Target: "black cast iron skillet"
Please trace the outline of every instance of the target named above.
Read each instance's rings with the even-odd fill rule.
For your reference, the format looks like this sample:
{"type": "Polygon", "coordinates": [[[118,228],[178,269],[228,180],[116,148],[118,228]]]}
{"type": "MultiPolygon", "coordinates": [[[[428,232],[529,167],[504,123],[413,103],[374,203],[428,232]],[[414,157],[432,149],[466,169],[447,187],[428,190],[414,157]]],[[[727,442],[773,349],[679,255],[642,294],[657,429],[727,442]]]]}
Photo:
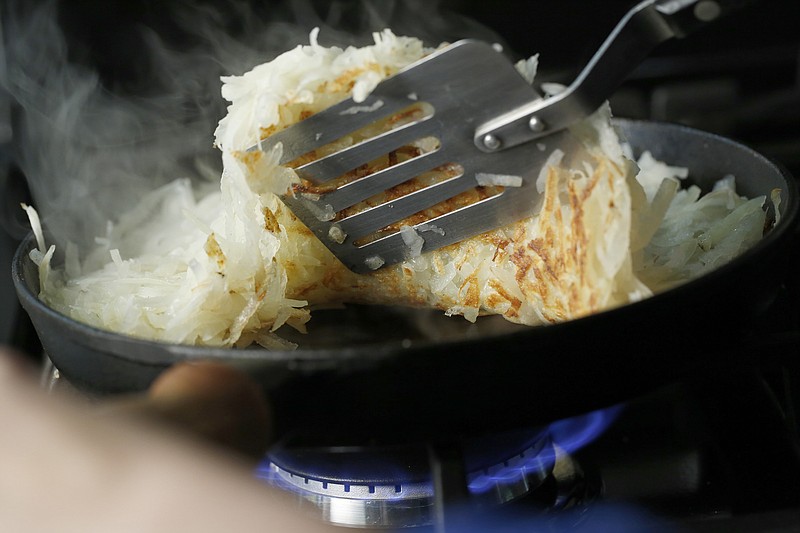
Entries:
{"type": "Polygon", "coordinates": [[[321,435],[366,435],[381,439],[427,439],[502,430],[541,423],[618,402],[707,366],[732,364],[729,353],[735,348],[754,341],[753,320],[773,301],[782,281],[799,211],[796,184],[786,172],[753,150],[722,137],[676,125],[622,120],[617,124],[636,152],[646,149],[670,164],[689,167],[692,181],[705,188],[726,174],[735,174],[740,193],[748,196],[769,195],[774,187],[782,190],[781,219],[761,242],[731,263],[703,277],[646,300],[578,320],[552,326],[532,328],[513,325],[498,317],[484,317],[473,325],[460,318],[447,318],[438,312],[358,307],[315,314],[306,337],[296,339],[301,346],[295,351],[212,349],[150,342],[117,335],[77,323],[49,309],[38,300],[37,270],[28,257],[33,238],[23,241],[14,259],[13,275],[20,300],[31,317],[47,353],[66,379],[88,391],[100,394],[141,391],[167,366],[185,359],[221,359],[246,369],[261,382],[273,401],[279,434],[288,431],[321,435]]]}

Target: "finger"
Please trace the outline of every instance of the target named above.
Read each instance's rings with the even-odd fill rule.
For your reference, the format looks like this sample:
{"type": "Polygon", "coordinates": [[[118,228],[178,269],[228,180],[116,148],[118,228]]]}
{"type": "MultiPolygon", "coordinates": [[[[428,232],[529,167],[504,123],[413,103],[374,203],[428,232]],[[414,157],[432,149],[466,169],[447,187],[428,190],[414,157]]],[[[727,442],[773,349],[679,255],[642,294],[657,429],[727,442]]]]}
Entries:
{"type": "Polygon", "coordinates": [[[160,420],[200,438],[253,458],[261,459],[272,440],[272,419],[269,407],[261,388],[246,374],[230,366],[212,362],[184,363],[173,366],[156,379],[145,396],[130,398],[106,408],[105,413],[136,413],[160,420]]]}

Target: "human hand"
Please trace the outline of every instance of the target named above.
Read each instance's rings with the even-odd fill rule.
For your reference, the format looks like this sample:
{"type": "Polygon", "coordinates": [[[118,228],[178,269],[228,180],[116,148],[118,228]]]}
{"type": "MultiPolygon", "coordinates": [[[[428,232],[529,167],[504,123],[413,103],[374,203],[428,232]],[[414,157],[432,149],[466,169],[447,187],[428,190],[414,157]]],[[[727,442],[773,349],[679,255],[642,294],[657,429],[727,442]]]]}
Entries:
{"type": "MultiPolygon", "coordinates": [[[[291,498],[256,481],[250,465],[240,457],[221,453],[219,448],[187,435],[198,430],[196,422],[213,398],[230,386],[236,389],[239,377],[227,370],[199,365],[189,370],[175,369],[173,375],[165,374],[152,389],[145,404],[95,408],[42,392],[15,356],[0,347],[0,531],[29,532],[51,531],[84,533],[264,531],[298,532],[335,531],[300,516],[291,498]],[[171,430],[165,420],[183,427],[184,431],[171,430]],[[215,375],[227,384],[208,383],[215,375]],[[147,417],[155,413],[158,423],[147,417]]],[[[228,390],[228,408],[254,400],[228,390]]],[[[237,431],[223,428],[203,435],[242,435],[237,431]]],[[[231,411],[219,406],[220,413],[231,411]]]]}

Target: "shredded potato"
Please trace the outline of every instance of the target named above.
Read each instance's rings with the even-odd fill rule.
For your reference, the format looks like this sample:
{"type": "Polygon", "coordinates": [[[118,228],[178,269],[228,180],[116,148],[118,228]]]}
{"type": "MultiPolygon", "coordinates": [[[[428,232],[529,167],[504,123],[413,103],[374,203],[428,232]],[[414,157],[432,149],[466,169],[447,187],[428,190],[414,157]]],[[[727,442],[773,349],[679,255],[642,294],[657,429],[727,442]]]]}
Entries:
{"type": "MultiPolygon", "coordinates": [[[[611,123],[607,105],[571,130],[583,143],[583,150],[567,154],[554,150],[536,183],[543,196],[529,218],[430,253],[421,254],[426,231],[444,231],[434,225],[399,228],[410,251],[406,262],[382,268],[383,258],[373,257],[366,263],[376,271],[365,275],[352,274],[281,202],[277,195],[302,184],[291,168],[278,166],[281,151],[246,151],[261,139],[352,95],[360,103],[379,81],[430,52],[416,39],[396,36],[387,30],[375,35],[375,45],[345,50],[320,46],[313,31],[309,45],[298,47],[241,76],[225,78],[221,94],[232,103],[214,135],[225,165],[218,192],[197,200],[188,181],[179,180],[157,190],[113,224],[91,252],[79,261],[70,250],[69,273],[50,267],[52,255],[37,230],[38,247],[30,256],[40,267],[42,299],[52,307],[80,321],[124,334],[170,342],[219,346],[245,346],[255,342],[273,350],[293,347],[274,333],[285,324],[302,331],[310,317],[309,306],[350,302],[432,307],[474,321],[482,314],[498,314],[517,324],[540,325],[564,321],[635,301],[702,274],[730,259],[759,239],[764,226],[763,198],[748,200],[736,195],[731,178],[703,198],[695,187],[679,191],[678,182],[687,173],[643,155],[637,164],[627,158],[611,123]]],[[[518,187],[516,176],[484,175],[485,185],[518,187]]],[[[523,75],[532,79],[536,65],[535,58],[517,65],[523,75]]],[[[333,221],[336,214],[322,209],[320,219],[333,221]]],[[[334,229],[328,237],[338,242],[346,237],[334,229]]],[[[33,227],[38,228],[35,212],[28,210],[33,227]]],[[[542,142],[533,151],[546,149],[542,142]]]]}

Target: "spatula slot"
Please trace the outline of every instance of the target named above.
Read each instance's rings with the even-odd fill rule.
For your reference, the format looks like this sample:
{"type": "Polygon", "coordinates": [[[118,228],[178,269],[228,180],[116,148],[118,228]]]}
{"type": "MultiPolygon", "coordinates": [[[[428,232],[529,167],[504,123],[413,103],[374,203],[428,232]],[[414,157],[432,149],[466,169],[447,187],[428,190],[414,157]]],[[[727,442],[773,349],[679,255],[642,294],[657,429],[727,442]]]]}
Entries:
{"type": "MultiPolygon", "coordinates": [[[[396,112],[386,115],[377,120],[337,138],[333,141],[322,145],[290,161],[286,165],[296,170],[301,178],[316,184],[322,184],[352,171],[358,167],[368,163],[380,154],[387,154],[413,141],[429,134],[432,128],[419,129],[419,125],[434,116],[434,107],[427,102],[416,102],[396,112]]],[[[352,117],[343,118],[342,120],[352,120],[352,117]]]]}
{"type": "MultiPolygon", "coordinates": [[[[491,214],[497,207],[497,203],[504,192],[503,187],[478,187],[460,194],[461,198],[454,198],[440,203],[430,209],[391,225],[353,242],[361,256],[365,257],[364,265],[371,271],[381,267],[387,259],[381,254],[381,250],[394,248],[393,242],[403,242],[403,259],[410,259],[429,250],[428,243],[434,242],[434,249],[440,245],[436,242],[447,238],[447,229],[452,227],[452,220],[467,217],[483,218],[491,214]]],[[[341,231],[337,224],[335,232],[341,231]]]]}
{"type": "MultiPolygon", "coordinates": [[[[407,166],[411,160],[428,156],[441,148],[441,142],[435,137],[425,137],[417,139],[377,157],[368,162],[323,183],[314,183],[309,180],[304,180],[294,188],[295,192],[306,192],[320,195],[340,190],[370,187],[371,183],[379,178],[380,173],[388,170],[393,167],[405,167],[405,177],[402,181],[407,180],[409,175],[419,174],[443,162],[440,157],[428,158],[427,162],[420,161],[407,166]]],[[[389,181],[383,177],[381,183],[384,189],[395,185],[401,182],[396,179],[389,181]]],[[[359,201],[363,200],[374,194],[378,190],[361,197],[359,201]]],[[[353,204],[342,205],[337,210],[353,204]]]]}
{"type": "Polygon", "coordinates": [[[405,190],[394,191],[396,197],[384,198],[381,203],[372,205],[351,215],[345,211],[337,215],[337,226],[354,236],[353,244],[358,247],[397,232],[404,226],[415,227],[435,219],[447,213],[467,207],[503,193],[504,188],[499,186],[485,187],[475,187],[471,177],[464,174],[463,167],[450,163],[436,169],[432,172],[409,181],[405,186],[405,190]],[[363,237],[359,237],[356,231],[362,232],[363,237]],[[349,215],[344,218],[339,217],[344,214],[349,215]]]}

